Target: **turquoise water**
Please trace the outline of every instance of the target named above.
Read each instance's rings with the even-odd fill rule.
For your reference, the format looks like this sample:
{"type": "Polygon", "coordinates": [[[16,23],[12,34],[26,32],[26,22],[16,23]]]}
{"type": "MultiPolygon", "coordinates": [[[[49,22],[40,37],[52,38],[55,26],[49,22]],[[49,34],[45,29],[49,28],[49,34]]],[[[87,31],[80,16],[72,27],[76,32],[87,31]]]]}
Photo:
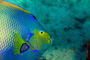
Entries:
{"type": "Polygon", "coordinates": [[[54,37],[54,41],[53,45],[49,48],[41,58],[48,60],[86,60],[87,55],[86,51],[87,53],[87,42],[90,38],[90,27],[89,29],[90,25],[90,3],[89,5],[90,1],[88,0],[6,0],[8,1],[22,7],[27,10],[31,12],[32,14],[36,16],[36,17],[42,25],[47,31],[50,35],[54,37]]]}

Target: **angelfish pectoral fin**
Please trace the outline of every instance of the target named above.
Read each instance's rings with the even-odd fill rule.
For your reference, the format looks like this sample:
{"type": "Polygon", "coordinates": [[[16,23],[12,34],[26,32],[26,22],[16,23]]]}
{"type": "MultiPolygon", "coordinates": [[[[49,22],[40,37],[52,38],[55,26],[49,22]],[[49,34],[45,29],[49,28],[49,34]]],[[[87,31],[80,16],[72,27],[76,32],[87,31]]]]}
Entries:
{"type": "Polygon", "coordinates": [[[20,49],[20,53],[22,53],[28,50],[29,49],[29,45],[28,45],[25,43],[23,43],[20,49]]]}

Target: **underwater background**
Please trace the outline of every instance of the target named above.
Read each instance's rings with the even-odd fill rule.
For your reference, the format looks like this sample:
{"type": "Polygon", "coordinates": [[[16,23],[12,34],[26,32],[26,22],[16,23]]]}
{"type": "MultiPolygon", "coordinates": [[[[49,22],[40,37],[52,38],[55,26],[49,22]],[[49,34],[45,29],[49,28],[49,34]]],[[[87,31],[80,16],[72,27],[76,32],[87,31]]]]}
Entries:
{"type": "Polygon", "coordinates": [[[87,56],[87,42],[90,38],[90,0],[5,0],[7,1],[15,4],[22,7],[27,10],[31,12],[38,20],[41,24],[46,30],[50,35],[54,37],[54,41],[52,45],[45,53],[41,58],[42,58],[46,60],[86,60],[87,56]]]}

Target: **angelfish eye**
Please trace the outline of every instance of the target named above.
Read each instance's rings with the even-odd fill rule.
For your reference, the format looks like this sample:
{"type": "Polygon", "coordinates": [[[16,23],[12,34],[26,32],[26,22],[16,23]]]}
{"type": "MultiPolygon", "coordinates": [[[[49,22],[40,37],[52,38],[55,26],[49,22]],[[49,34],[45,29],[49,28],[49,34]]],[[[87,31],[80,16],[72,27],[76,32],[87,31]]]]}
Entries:
{"type": "Polygon", "coordinates": [[[42,30],[41,33],[42,34],[43,34],[42,30]]]}
{"type": "Polygon", "coordinates": [[[40,34],[44,34],[44,32],[42,31],[40,31],[40,34]]]}

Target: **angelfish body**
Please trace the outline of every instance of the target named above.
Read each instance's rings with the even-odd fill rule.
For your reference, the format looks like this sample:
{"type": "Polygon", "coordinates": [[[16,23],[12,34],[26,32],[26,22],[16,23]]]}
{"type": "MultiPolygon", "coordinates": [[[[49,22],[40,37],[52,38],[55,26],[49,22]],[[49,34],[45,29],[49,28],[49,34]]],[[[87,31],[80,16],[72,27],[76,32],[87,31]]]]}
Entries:
{"type": "Polygon", "coordinates": [[[43,51],[44,53],[46,49],[52,42],[52,41],[49,34],[47,33],[39,23],[35,17],[28,11],[23,9],[22,8],[8,2],[0,0],[0,60],[35,60],[39,58],[43,53],[43,51]]]}

